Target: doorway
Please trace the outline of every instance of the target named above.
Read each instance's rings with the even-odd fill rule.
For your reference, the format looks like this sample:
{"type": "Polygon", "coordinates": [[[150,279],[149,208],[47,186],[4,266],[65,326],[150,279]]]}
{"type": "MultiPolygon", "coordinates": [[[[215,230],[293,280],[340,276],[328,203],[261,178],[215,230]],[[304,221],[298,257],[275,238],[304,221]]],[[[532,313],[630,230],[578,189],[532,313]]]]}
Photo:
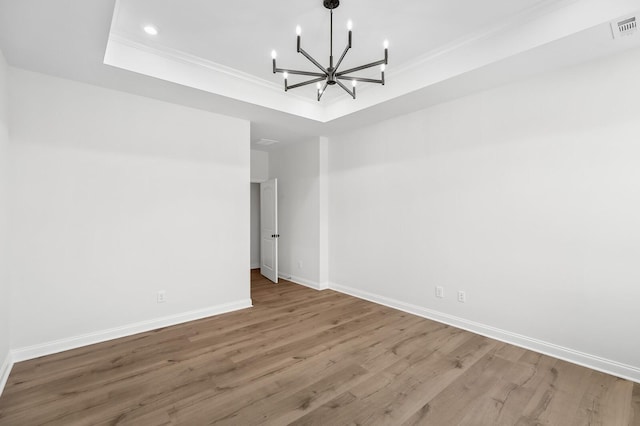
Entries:
{"type": "Polygon", "coordinates": [[[250,264],[252,270],[259,269],[259,272],[274,283],[278,283],[278,241],[277,186],[277,179],[271,179],[261,183],[251,183],[250,200],[251,211],[250,216],[250,251],[251,255],[250,264]]]}

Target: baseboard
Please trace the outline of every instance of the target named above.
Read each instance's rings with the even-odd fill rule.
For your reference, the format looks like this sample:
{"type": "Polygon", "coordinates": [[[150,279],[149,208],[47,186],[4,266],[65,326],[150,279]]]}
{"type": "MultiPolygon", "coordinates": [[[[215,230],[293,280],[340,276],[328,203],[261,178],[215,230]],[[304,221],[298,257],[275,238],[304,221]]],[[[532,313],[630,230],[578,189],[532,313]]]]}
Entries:
{"type": "Polygon", "coordinates": [[[207,308],[164,317],[100,331],[67,338],[12,350],[10,355],[13,362],[20,362],[77,348],[153,330],[205,318],[212,316],[252,307],[251,298],[219,305],[207,308]]]}
{"type": "Polygon", "coordinates": [[[317,290],[324,290],[329,288],[328,283],[320,283],[292,275],[284,272],[281,272],[278,274],[279,278],[283,279],[317,290]]]}
{"type": "Polygon", "coordinates": [[[333,283],[329,283],[329,288],[336,291],[396,309],[415,315],[459,328],[497,340],[547,355],[638,383],[640,383],[640,368],[628,365],[547,342],[465,319],[422,307],[382,296],[372,293],[333,283]]]}
{"type": "Polygon", "coordinates": [[[254,263],[256,264],[251,264],[250,269],[260,269],[260,264],[258,263],[254,263]]]}
{"type": "Polygon", "coordinates": [[[11,352],[7,353],[7,354],[0,367],[0,396],[1,396],[5,387],[14,363],[13,361],[11,352]]]}

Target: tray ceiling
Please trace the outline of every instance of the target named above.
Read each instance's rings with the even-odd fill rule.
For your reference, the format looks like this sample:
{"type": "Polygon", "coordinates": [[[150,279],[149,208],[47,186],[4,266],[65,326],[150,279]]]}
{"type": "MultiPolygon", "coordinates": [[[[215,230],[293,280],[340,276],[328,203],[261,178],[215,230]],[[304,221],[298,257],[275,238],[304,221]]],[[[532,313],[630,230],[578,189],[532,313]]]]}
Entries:
{"type": "MultiPolygon", "coordinates": [[[[346,23],[350,18],[354,23],[354,45],[344,62],[346,68],[382,58],[382,40],[390,40],[390,57],[386,87],[359,85],[358,99],[354,101],[337,88],[330,88],[321,102],[315,101],[315,88],[311,86],[286,93],[282,89],[282,77],[271,73],[270,51],[278,50],[278,66],[314,70],[295,50],[295,26],[301,25],[303,47],[324,64],[329,56],[329,14],[319,0],[284,0],[276,3],[253,0],[238,2],[213,2],[206,0],[117,0],[104,63],[320,122],[327,122],[390,100],[547,43],[555,41],[614,18],[629,10],[634,1],[609,2],[565,0],[455,0],[444,2],[413,0],[394,2],[375,0],[344,0],[334,14],[334,50],[340,53],[346,42],[346,23]],[[156,26],[160,32],[155,36],[147,35],[142,28],[149,24],[156,26]]],[[[291,76],[290,84],[300,81],[291,76]]]]}

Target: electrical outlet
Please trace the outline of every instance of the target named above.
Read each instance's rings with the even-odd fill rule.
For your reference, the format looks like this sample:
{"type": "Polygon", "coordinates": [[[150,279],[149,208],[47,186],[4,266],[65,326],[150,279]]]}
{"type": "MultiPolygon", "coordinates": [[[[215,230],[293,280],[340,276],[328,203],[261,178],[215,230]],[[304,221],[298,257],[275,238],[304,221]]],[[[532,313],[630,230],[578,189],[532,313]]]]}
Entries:
{"type": "Polygon", "coordinates": [[[436,286],[436,297],[440,298],[444,298],[444,290],[442,286],[436,286]]]}
{"type": "Polygon", "coordinates": [[[458,291],[458,302],[463,303],[467,302],[466,301],[466,293],[463,291],[458,291]]]}
{"type": "Polygon", "coordinates": [[[157,303],[164,303],[166,300],[166,292],[163,290],[157,292],[157,303]]]}

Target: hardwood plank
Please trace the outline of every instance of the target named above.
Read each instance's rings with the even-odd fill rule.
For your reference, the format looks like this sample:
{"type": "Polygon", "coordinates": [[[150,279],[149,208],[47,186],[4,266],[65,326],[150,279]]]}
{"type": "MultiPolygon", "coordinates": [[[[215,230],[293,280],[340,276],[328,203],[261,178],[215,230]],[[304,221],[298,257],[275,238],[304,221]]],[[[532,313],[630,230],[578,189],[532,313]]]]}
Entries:
{"type": "Polygon", "coordinates": [[[474,413],[476,425],[480,411],[480,407],[488,390],[502,377],[508,367],[509,361],[495,355],[495,351],[487,354],[471,366],[465,374],[454,381],[435,397],[431,399],[424,399],[428,402],[422,404],[416,412],[403,424],[408,425],[431,424],[460,424],[470,412],[474,413]]]}
{"type": "MultiPolygon", "coordinates": [[[[180,418],[188,417],[194,419],[205,415],[212,419],[224,417],[233,412],[245,408],[249,408],[251,412],[255,412],[257,406],[266,402],[272,403],[310,385],[318,376],[322,377],[340,368],[345,362],[334,361],[334,355],[340,355],[340,352],[334,353],[325,350],[314,357],[300,358],[298,363],[293,365],[278,375],[278,386],[274,387],[272,378],[266,375],[256,379],[248,378],[245,384],[226,387],[224,395],[210,395],[204,397],[207,401],[207,410],[202,410],[198,407],[203,401],[202,397],[207,393],[202,393],[190,399],[183,399],[174,405],[180,418]],[[252,392],[246,393],[246,384],[250,384],[252,392]],[[214,396],[215,400],[210,399],[214,396]]],[[[393,327],[400,320],[400,324],[414,320],[404,315],[395,315],[390,318],[382,318],[386,325],[393,327]]],[[[356,338],[340,346],[340,351],[346,351],[350,345],[357,351],[356,343],[361,347],[363,343],[370,344],[370,342],[358,342],[356,338]]],[[[376,322],[371,328],[375,327],[381,331],[389,332],[376,322]]]]}
{"type": "Polygon", "coordinates": [[[541,398],[533,398],[525,409],[523,415],[516,424],[569,424],[574,417],[587,385],[591,371],[580,366],[562,361],[558,361],[550,371],[549,381],[538,388],[537,394],[541,398]]]}
{"type": "Polygon", "coordinates": [[[456,424],[463,425],[570,424],[640,425],[640,385],[428,320],[328,290],[320,292],[285,281],[274,285],[252,270],[253,308],[182,324],[16,364],[0,399],[0,425],[68,425],[283,424],[456,424]]]}
{"type": "Polygon", "coordinates": [[[632,404],[630,424],[633,425],[640,426],[640,383],[635,383],[633,387],[632,396],[632,404]]]}
{"type": "MultiPolygon", "coordinates": [[[[633,424],[633,408],[632,404],[633,392],[633,383],[603,373],[593,372],[591,380],[581,401],[579,409],[580,413],[575,417],[584,419],[590,424],[615,424],[628,425],[633,424]]],[[[571,423],[577,426],[579,424],[575,420],[571,423]]]]}
{"type": "Polygon", "coordinates": [[[526,349],[518,347],[505,343],[499,342],[496,349],[495,356],[503,358],[507,360],[515,362],[522,358],[522,357],[527,351],[526,349]]]}
{"type": "Polygon", "coordinates": [[[411,359],[404,358],[362,384],[357,385],[347,392],[301,418],[291,424],[322,424],[328,417],[336,424],[398,424],[398,420],[408,413],[412,413],[411,407],[419,405],[421,399],[430,399],[450,384],[453,380],[461,375],[474,363],[493,347],[493,343],[483,337],[469,334],[464,341],[458,341],[451,350],[431,350],[411,359]]]}

